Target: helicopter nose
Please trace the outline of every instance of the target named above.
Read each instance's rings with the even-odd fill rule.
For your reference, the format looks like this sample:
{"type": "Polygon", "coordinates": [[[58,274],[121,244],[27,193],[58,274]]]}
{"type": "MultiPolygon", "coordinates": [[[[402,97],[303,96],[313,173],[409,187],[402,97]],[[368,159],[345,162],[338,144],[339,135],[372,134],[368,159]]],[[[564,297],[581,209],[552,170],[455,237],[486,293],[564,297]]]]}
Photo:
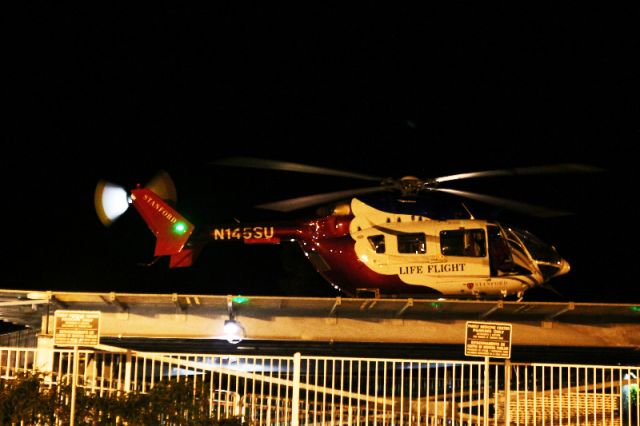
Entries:
{"type": "Polygon", "coordinates": [[[556,277],[567,274],[570,270],[570,266],[569,262],[561,258],[557,258],[553,263],[539,264],[540,270],[544,278],[544,281],[547,281],[556,277]]]}

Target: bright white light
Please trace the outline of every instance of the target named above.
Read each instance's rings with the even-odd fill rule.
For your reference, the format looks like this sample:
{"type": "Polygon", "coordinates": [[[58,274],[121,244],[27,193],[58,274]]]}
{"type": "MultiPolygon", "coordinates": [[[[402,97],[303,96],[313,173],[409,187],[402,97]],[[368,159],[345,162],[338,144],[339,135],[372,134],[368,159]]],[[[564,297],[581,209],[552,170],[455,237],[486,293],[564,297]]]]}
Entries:
{"type": "Polygon", "coordinates": [[[107,226],[125,212],[129,206],[127,193],[123,187],[107,182],[101,181],[96,188],[95,197],[95,206],[100,220],[107,226]]]}
{"type": "Polygon", "coordinates": [[[236,344],[240,342],[244,339],[245,335],[245,330],[239,322],[229,319],[231,320],[225,320],[223,330],[223,336],[229,343],[236,344]]]}
{"type": "Polygon", "coordinates": [[[126,211],[128,206],[127,194],[123,187],[110,184],[106,184],[103,194],[103,203],[107,217],[114,220],[126,211]]]}

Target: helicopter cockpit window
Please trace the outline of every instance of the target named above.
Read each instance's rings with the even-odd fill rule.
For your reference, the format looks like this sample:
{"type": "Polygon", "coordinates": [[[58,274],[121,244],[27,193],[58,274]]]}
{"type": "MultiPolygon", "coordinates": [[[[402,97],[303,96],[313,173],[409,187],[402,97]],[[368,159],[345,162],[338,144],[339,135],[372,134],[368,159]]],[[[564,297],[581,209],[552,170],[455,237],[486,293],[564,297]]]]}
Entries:
{"type": "Polygon", "coordinates": [[[486,244],[485,233],[483,229],[463,229],[461,230],[450,230],[440,232],[441,254],[448,256],[482,257],[486,256],[486,244]]]}
{"type": "Polygon", "coordinates": [[[424,233],[412,233],[410,234],[401,234],[397,236],[398,249],[398,253],[422,254],[426,253],[426,238],[424,233]]]}
{"type": "Polygon", "coordinates": [[[385,242],[384,235],[374,235],[368,237],[368,240],[372,247],[375,251],[377,253],[385,253],[385,242]]]}
{"type": "Polygon", "coordinates": [[[528,250],[533,258],[537,261],[552,263],[560,263],[562,259],[559,255],[554,247],[545,243],[529,231],[513,228],[509,230],[518,236],[517,237],[521,240],[528,250]]]}

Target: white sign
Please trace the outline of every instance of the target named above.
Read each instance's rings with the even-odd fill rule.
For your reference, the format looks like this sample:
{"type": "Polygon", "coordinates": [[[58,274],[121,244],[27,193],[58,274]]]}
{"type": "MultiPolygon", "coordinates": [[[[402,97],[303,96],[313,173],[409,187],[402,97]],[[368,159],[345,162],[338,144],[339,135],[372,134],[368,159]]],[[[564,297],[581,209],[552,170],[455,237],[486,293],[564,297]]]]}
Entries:
{"type": "Polygon", "coordinates": [[[511,348],[511,344],[512,324],[507,323],[470,322],[469,320],[466,324],[465,356],[473,356],[503,358],[510,358],[511,348]]]}
{"type": "Polygon", "coordinates": [[[100,334],[100,325],[101,311],[84,311],[56,310],[54,318],[54,344],[60,346],[94,346],[99,344],[100,334]]]}

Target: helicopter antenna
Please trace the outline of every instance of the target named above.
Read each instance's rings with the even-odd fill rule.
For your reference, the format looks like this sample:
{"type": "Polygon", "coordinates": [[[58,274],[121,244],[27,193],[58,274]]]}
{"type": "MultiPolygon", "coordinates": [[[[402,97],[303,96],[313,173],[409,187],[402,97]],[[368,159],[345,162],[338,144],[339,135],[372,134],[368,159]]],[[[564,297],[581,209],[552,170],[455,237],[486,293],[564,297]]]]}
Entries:
{"type": "Polygon", "coordinates": [[[464,202],[461,203],[461,204],[464,209],[466,210],[470,217],[470,219],[475,219],[474,215],[472,213],[468,207],[466,206],[464,202]]]}

